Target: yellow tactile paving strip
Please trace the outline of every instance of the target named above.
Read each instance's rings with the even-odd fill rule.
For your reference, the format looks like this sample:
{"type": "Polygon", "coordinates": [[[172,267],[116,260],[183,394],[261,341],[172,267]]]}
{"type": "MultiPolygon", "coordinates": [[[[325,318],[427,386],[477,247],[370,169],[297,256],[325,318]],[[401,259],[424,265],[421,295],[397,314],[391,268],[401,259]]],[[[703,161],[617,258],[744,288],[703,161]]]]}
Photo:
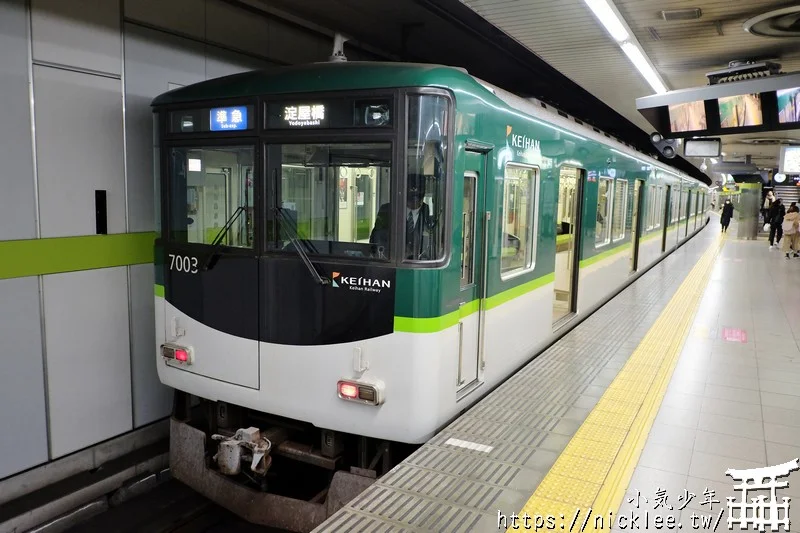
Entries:
{"type": "Polygon", "coordinates": [[[538,516],[547,525],[549,516],[554,529],[564,531],[579,531],[610,530],[613,522],[608,520],[609,512],[616,516],[675,367],[717,257],[724,244],[724,237],[720,234],[695,265],[641,342],[519,514],[520,517],[528,516],[532,525],[538,516]],[[597,514],[605,517],[602,524],[595,524],[594,518],[597,514]],[[593,517],[583,524],[590,508],[593,517]],[[579,519],[573,524],[576,513],[579,519]]]}

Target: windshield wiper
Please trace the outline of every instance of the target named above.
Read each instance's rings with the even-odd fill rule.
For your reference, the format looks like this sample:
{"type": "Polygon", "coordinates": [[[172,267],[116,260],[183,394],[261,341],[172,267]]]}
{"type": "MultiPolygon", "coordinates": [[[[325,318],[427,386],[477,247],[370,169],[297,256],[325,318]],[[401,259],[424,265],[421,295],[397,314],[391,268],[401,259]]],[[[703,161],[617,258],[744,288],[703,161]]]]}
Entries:
{"type": "Polygon", "coordinates": [[[203,265],[202,270],[206,271],[213,268],[212,259],[218,256],[219,250],[222,244],[223,239],[232,226],[235,221],[241,213],[245,211],[246,207],[244,206],[239,206],[234,212],[212,242],[211,244],[212,248],[207,257],[203,265]]]}
{"type": "Polygon", "coordinates": [[[316,282],[322,285],[330,284],[330,280],[328,278],[321,276],[311,262],[303,247],[299,243],[299,237],[290,218],[286,215],[281,207],[273,207],[274,210],[285,224],[286,227],[289,231],[289,237],[293,246],[314,278],[316,282]]]}

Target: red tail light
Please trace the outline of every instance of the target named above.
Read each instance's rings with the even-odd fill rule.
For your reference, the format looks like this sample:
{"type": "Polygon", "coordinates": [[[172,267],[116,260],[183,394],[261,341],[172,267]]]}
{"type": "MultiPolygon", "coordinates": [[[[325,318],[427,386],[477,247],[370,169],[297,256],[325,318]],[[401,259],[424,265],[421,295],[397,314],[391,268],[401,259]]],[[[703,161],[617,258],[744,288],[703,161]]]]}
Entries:
{"type": "Polygon", "coordinates": [[[337,388],[338,396],[342,399],[376,406],[383,403],[383,382],[368,383],[353,381],[348,381],[342,380],[337,382],[337,388]]]}
{"type": "Polygon", "coordinates": [[[183,347],[167,343],[161,346],[161,354],[168,364],[176,362],[182,365],[191,365],[194,361],[194,355],[191,347],[183,347]]]}
{"type": "Polygon", "coordinates": [[[341,381],[338,384],[339,395],[345,398],[350,399],[354,399],[358,398],[358,387],[354,384],[341,381]]]}

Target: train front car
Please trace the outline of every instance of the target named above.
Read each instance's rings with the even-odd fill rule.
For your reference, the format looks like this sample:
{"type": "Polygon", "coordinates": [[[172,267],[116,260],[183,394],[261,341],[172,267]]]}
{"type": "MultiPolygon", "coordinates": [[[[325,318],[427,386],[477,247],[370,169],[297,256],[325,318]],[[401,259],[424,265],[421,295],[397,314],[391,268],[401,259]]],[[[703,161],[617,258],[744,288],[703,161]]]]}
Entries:
{"type": "MultiPolygon", "coordinates": [[[[172,467],[177,478],[255,522],[275,524],[272,518],[253,516],[258,504],[239,509],[235,500],[282,493],[307,501],[329,481],[331,473],[350,466],[382,473],[390,466],[387,442],[422,443],[451,416],[439,404],[454,405],[457,372],[443,358],[455,361],[458,339],[396,330],[396,309],[407,310],[406,316],[437,316],[443,299],[444,277],[452,277],[457,290],[461,268],[448,260],[452,215],[453,134],[454,98],[449,90],[432,87],[429,78],[450,68],[342,64],[323,64],[230,76],[171,91],[153,101],[158,128],[159,234],[156,245],[156,311],[159,378],[177,391],[172,426],[172,467]],[[284,485],[278,476],[285,461],[308,464],[325,473],[323,486],[309,480],[300,486],[284,485]]],[[[267,506],[289,505],[276,499],[267,506]]]]}

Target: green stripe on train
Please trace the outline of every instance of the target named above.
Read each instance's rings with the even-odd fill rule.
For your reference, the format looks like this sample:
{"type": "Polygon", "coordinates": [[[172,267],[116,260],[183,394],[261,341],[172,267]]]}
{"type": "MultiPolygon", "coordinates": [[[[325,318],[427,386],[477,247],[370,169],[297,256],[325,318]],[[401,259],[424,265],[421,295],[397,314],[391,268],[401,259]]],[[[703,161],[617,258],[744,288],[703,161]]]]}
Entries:
{"type": "Polygon", "coordinates": [[[153,263],[156,233],[151,232],[133,233],[4,241],[0,241],[0,279],[16,278],[142,264],[153,263]]]}
{"type": "MultiPolygon", "coordinates": [[[[467,317],[479,310],[480,300],[474,300],[467,303],[458,310],[437,317],[419,318],[395,316],[394,325],[395,331],[415,333],[433,333],[444,330],[457,324],[461,318],[467,317]]],[[[488,310],[499,306],[554,281],[554,274],[551,273],[507,290],[486,299],[485,309],[488,310]]]]}

